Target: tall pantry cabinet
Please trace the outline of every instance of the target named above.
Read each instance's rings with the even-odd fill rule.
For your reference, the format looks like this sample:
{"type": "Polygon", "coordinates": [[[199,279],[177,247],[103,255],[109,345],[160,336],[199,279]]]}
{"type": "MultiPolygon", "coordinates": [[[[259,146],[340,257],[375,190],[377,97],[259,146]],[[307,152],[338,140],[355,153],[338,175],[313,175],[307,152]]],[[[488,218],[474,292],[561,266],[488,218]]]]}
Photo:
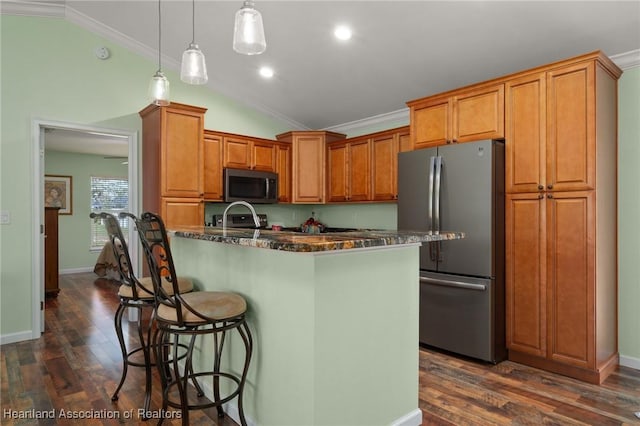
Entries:
{"type": "Polygon", "coordinates": [[[168,228],[184,225],[203,225],[204,219],[204,116],[207,109],[176,103],[165,106],[150,105],[139,112],[143,122],[143,139],[142,158],[143,170],[143,210],[155,212],[161,216],[168,228]]]}
{"type": "Polygon", "coordinates": [[[622,72],[605,56],[596,52],[513,77],[505,83],[506,133],[506,208],[507,340],[509,359],[594,383],[601,383],[618,363],[617,332],[617,81],[622,72]]]}

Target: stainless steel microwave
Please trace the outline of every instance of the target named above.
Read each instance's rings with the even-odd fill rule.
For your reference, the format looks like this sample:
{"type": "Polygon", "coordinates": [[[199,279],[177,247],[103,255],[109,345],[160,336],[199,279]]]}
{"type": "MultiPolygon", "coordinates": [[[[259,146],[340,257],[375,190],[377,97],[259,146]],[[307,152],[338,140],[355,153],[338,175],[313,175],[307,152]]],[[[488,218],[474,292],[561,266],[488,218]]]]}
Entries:
{"type": "Polygon", "coordinates": [[[225,168],[224,171],[224,201],[229,202],[243,200],[252,203],[278,203],[278,176],[276,173],[261,171],[225,168]]]}

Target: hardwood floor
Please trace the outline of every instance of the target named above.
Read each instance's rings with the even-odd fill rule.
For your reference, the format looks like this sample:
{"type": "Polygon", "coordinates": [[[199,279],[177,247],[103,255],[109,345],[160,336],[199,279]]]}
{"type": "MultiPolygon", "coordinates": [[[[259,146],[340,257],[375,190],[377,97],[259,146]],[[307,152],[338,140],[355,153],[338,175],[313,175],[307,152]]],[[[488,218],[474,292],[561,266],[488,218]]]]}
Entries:
{"type": "MultiPolygon", "coordinates": [[[[61,291],[57,299],[48,299],[46,305],[46,331],[40,339],[1,346],[1,425],[82,425],[156,424],[140,420],[136,414],[144,399],[144,370],[131,367],[118,401],[112,403],[111,394],[119,381],[121,370],[121,357],[113,325],[113,315],[117,306],[117,283],[88,274],[61,275],[60,283],[61,291]],[[47,412],[53,410],[58,414],[62,408],[70,414],[89,413],[116,416],[120,419],[43,419],[39,420],[11,419],[5,410],[47,412]]],[[[507,361],[494,365],[476,362],[422,348],[420,352],[420,407],[423,412],[423,425],[540,425],[640,425],[640,419],[634,416],[634,411],[640,411],[640,371],[621,367],[599,387],[507,361]]],[[[214,409],[190,412],[192,425],[236,425],[227,417],[220,422],[214,409]]],[[[152,411],[160,406],[159,379],[154,368],[152,411]]],[[[175,419],[163,422],[167,425],[177,425],[181,422],[175,419]]]]}

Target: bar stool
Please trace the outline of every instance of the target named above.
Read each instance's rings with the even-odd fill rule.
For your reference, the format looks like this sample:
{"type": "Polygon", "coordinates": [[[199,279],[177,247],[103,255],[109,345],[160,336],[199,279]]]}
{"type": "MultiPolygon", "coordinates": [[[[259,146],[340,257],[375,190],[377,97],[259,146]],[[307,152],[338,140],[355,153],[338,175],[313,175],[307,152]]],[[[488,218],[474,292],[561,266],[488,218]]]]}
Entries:
{"type": "MultiPolygon", "coordinates": [[[[129,366],[145,368],[145,388],[144,413],[149,412],[151,393],[152,374],[150,368],[156,365],[151,359],[150,343],[154,317],[155,303],[153,282],[150,277],[137,279],[131,266],[131,261],[127,244],[122,232],[118,219],[110,213],[102,212],[100,213],[91,213],[90,217],[95,220],[102,220],[109,237],[117,264],[121,284],[118,291],[119,300],[120,302],[115,314],[114,321],[115,328],[122,354],[123,364],[121,379],[111,398],[112,401],[117,401],[119,392],[124,384],[129,366]],[[137,326],[139,346],[128,348],[123,334],[122,321],[126,308],[135,309],[137,313],[137,326]],[[142,321],[144,312],[150,311],[150,321],[145,328],[142,321]],[[143,355],[143,362],[134,359],[141,351],[143,355]]],[[[181,277],[177,281],[181,292],[187,293],[193,291],[193,282],[189,279],[181,277]]],[[[180,357],[186,356],[187,345],[181,345],[185,351],[180,357]]],[[[167,288],[167,292],[172,292],[174,288],[167,288]]],[[[132,215],[127,213],[126,216],[136,218],[132,215]]],[[[121,213],[121,218],[126,219],[121,213]]]]}
{"type": "MultiPolygon", "coordinates": [[[[156,322],[158,330],[155,338],[158,364],[163,388],[163,413],[170,407],[181,409],[183,425],[189,425],[189,410],[216,407],[220,418],[225,416],[222,405],[237,397],[239,414],[241,425],[246,425],[243,407],[243,392],[253,348],[251,333],[245,319],[247,306],[244,298],[237,294],[229,292],[205,291],[184,294],[180,290],[165,227],[161,217],[148,211],[135,221],[150,269],[156,297],[156,322]],[[193,373],[192,362],[193,339],[190,344],[184,367],[181,372],[176,351],[178,342],[181,336],[193,337],[213,333],[214,349],[214,365],[211,371],[193,373]],[[242,339],[245,349],[244,367],[241,376],[221,370],[221,359],[226,332],[236,329],[242,339]],[[214,398],[212,402],[190,403],[187,394],[188,380],[205,376],[213,377],[214,398]],[[221,399],[219,382],[221,378],[231,379],[237,387],[227,396],[221,399]],[[172,389],[177,389],[179,400],[170,399],[172,389]],[[173,287],[173,294],[168,293],[165,289],[168,281],[173,287]],[[169,364],[173,370],[173,376],[166,375],[169,364]],[[170,358],[168,351],[170,346],[174,352],[170,358]]],[[[165,416],[162,416],[158,424],[161,424],[165,416]]]]}

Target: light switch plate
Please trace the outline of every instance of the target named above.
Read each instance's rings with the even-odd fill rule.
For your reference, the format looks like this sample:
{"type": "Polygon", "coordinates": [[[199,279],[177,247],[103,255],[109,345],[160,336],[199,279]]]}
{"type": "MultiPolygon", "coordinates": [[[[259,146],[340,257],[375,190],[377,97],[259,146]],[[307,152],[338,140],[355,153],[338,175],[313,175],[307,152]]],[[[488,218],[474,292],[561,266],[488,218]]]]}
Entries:
{"type": "Polygon", "coordinates": [[[10,212],[8,211],[3,210],[1,211],[0,212],[0,224],[9,224],[10,222],[10,212]]]}

